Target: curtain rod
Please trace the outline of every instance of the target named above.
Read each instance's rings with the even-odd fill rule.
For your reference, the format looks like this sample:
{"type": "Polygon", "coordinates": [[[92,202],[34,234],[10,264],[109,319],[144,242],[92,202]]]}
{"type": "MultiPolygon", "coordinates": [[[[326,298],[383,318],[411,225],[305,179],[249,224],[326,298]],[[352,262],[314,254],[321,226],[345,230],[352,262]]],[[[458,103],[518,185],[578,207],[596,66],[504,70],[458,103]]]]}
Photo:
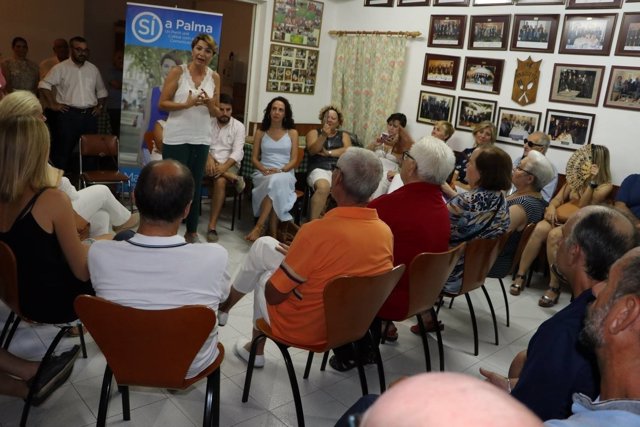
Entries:
{"type": "Polygon", "coordinates": [[[333,36],[353,35],[351,34],[360,35],[385,35],[404,36],[412,38],[416,38],[422,36],[421,32],[417,31],[408,32],[406,31],[341,31],[333,30],[328,33],[333,36]]]}

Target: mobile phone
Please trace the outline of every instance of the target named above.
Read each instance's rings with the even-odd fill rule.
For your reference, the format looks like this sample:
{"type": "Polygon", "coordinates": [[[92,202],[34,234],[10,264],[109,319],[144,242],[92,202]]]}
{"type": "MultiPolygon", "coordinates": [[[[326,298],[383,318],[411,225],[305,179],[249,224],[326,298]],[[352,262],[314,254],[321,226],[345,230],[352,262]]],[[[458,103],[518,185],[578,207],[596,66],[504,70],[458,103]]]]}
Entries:
{"type": "Polygon", "coordinates": [[[389,133],[387,132],[383,132],[382,134],[381,132],[380,138],[381,140],[386,141],[390,139],[391,137],[389,133]]]}

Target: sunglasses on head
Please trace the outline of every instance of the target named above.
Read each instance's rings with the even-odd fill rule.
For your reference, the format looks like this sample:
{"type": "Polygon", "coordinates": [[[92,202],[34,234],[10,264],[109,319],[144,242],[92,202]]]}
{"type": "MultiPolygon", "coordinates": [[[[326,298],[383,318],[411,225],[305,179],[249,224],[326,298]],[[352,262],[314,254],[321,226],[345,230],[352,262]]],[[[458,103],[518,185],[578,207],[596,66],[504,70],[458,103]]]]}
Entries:
{"type": "Polygon", "coordinates": [[[531,148],[536,147],[545,147],[545,144],[538,144],[531,141],[526,138],[524,138],[523,142],[531,148]]]}

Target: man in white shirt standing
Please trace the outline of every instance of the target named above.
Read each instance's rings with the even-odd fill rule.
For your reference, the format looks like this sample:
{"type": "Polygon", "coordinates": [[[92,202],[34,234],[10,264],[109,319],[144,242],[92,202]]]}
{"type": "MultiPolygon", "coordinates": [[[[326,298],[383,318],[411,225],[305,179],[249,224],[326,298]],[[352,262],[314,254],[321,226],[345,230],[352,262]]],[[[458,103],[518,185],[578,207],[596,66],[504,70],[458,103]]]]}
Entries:
{"type": "Polygon", "coordinates": [[[241,160],[244,154],[243,149],[245,137],[245,126],[239,121],[232,117],[232,98],[226,94],[220,94],[220,106],[221,116],[212,118],[212,140],[206,165],[206,175],[213,178],[212,184],[209,189],[211,196],[211,209],[206,240],[213,243],[218,241],[218,235],[216,229],[218,219],[224,202],[227,182],[234,183],[238,194],[244,190],[245,184],[243,177],[238,174],[241,160]]]}
{"type": "Polygon", "coordinates": [[[89,54],[88,44],[84,38],[77,36],[69,41],[71,57],[54,66],[40,82],[38,86],[51,109],[60,113],[55,124],[57,140],[52,144],[50,158],[52,162],[57,168],[68,171],[69,166],[74,166],[77,170],[77,162],[71,162],[71,155],[82,134],[92,134],[97,133],[97,116],[102,112],[108,93],[99,71],[96,66],[87,61],[89,54]],[[52,91],[54,87],[56,91],[55,98],[52,91]]]}
{"type": "MultiPolygon", "coordinates": [[[[228,252],[219,244],[188,244],[178,232],[181,222],[189,213],[194,192],[194,181],[190,171],[182,164],[174,160],[152,161],[142,169],[134,193],[136,203],[140,212],[140,224],[136,234],[125,241],[104,240],[95,242],[90,248],[88,258],[91,281],[96,295],[122,305],[144,309],[166,309],[195,304],[203,304],[216,311],[219,304],[229,291],[228,252]]],[[[217,357],[217,327],[212,332],[192,363],[185,378],[196,376],[217,357]]]]}

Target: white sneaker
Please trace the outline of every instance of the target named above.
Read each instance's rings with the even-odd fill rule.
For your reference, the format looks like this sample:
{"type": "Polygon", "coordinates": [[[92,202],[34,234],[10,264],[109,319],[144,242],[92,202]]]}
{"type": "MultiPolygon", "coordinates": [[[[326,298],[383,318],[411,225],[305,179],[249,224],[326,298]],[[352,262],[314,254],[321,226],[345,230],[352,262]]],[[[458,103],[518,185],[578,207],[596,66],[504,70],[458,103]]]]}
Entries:
{"type": "Polygon", "coordinates": [[[235,182],[235,188],[237,193],[240,194],[243,192],[246,186],[246,184],[244,179],[242,176],[238,176],[235,182]]]}
{"type": "Polygon", "coordinates": [[[228,312],[225,312],[221,310],[219,310],[217,316],[218,326],[225,326],[228,320],[229,314],[228,312]]]}
{"type": "MultiPolygon", "coordinates": [[[[245,349],[244,345],[247,345],[243,338],[239,338],[236,342],[234,347],[234,351],[237,356],[241,359],[248,363],[250,356],[250,352],[245,349]]],[[[254,363],[254,368],[263,368],[265,364],[265,359],[264,355],[256,355],[254,363]]]]}

